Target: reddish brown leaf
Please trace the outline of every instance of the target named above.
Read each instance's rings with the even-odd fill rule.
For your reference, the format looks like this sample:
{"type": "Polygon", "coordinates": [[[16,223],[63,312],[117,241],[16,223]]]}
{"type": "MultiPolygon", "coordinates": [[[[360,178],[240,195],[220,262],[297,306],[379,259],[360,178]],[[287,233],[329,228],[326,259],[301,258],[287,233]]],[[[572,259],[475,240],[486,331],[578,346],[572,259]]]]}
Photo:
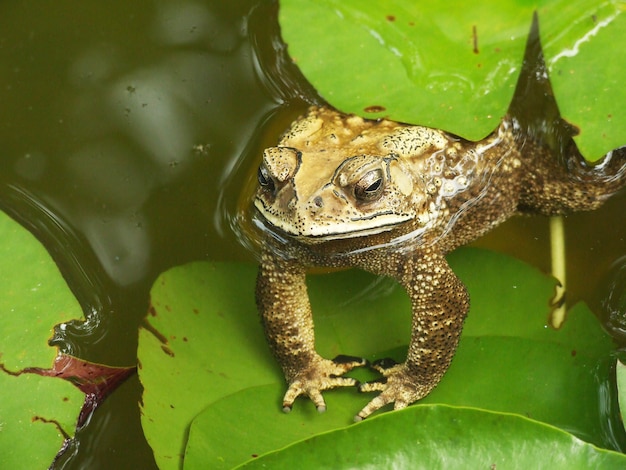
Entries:
{"type": "Polygon", "coordinates": [[[26,368],[18,372],[7,371],[1,363],[0,368],[11,375],[19,375],[23,373],[31,373],[43,376],[55,377],[70,381],[85,394],[85,400],[78,418],[77,429],[81,428],[89,419],[98,406],[106,399],[108,395],[136,371],[136,367],[113,367],[90,362],[68,355],[59,352],[51,369],[45,369],[36,367],[26,368]]]}

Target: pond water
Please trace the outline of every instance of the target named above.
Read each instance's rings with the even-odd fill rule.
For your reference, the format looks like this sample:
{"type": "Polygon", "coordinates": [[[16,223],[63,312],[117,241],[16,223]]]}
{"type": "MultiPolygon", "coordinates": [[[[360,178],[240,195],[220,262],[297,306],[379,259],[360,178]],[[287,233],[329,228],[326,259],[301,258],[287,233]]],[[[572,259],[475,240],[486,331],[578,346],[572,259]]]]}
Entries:
{"type": "MultiPolygon", "coordinates": [[[[254,260],[253,255],[242,246],[231,229],[242,188],[254,183],[260,150],[275,143],[277,136],[306,106],[301,97],[314,97],[313,91],[288,62],[276,35],[276,5],[272,2],[248,0],[199,2],[154,0],[92,2],[37,0],[15,0],[0,4],[0,207],[30,229],[50,250],[86,312],[87,323],[72,325],[57,342],[65,351],[95,362],[124,366],[136,364],[137,330],[147,312],[150,287],[160,272],[191,260],[254,260]]],[[[585,299],[603,319],[613,312],[613,328],[626,328],[614,314],[624,305],[625,261],[618,261],[626,252],[626,196],[620,195],[598,211],[566,218],[569,270],[568,300],[585,299]],[[601,307],[608,298],[611,309],[601,307]]],[[[135,376],[115,392],[78,434],[72,457],[64,460],[62,468],[156,468],[142,433],[138,407],[141,389],[135,376]]],[[[538,218],[521,218],[508,222],[477,244],[510,253],[549,271],[548,221],[538,218]]]]}

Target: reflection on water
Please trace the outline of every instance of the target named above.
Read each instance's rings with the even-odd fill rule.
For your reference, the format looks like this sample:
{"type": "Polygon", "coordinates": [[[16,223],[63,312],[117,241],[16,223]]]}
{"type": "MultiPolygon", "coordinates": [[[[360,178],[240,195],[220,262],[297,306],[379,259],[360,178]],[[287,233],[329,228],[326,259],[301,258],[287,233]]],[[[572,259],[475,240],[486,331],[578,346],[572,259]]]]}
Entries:
{"type": "MultiPolygon", "coordinates": [[[[52,7],[53,24],[34,20],[27,27],[34,39],[22,47],[32,53],[30,58],[20,55],[9,87],[8,106],[14,116],[26,113],[26,125],[14,133],[1,136],[5,148],[1,176],[35,189],[46,205],[86,238],[111,282],[125,288],[152,278],[162,267],[162,250],[171,252],[164,258],[176,258],[175,244],[184,245],[185,258],[216,256],[232,251],[225,231],[219,232],[212,221],[217,199],[238,194],[238,187],[228,196],[224,182],[247,151],[258,121],[282,100],[268,93],[249,42],[248,14],[256,2],[241,2],[226,7],[216,2],[207,4],[192,2],[143,2],[122,14],[114,7],[82,6],[76,11],[87,27],[75,30],[73,19],[57,17],[52,7]],[[51,52],[47,50],[41,30],[65,30],[51,52]],[[39,126],[29,115],[38,110],[28,104],[28,94],[41,96],[39,126]],[[32,60],[32,54],[47,55],[48,65],[32,60]],[[48,76],[41,69],[49,69],[52,62],[55,74],[48,76]],[[181,202],[178,198],[181,192],[188,192],[181,202]]],[[[4,29],[4,35],[21,34],[21,30],[4,29]]],[[[24,1],[24,12],[39,7],[24,1]]],[[[268,6],[258,13],[267,18],[268,6]]]]}
{"type": "Polygon", "coordinates": [[[626,344],[626,255],[615,261],[607,278],[608,281],[604,290],[604,296],[602,305],[606,315],[608,316],[606,324],[613,336],[618,337],[626,344]]]}
{"type": "MultiPolygon", "coordinates": [[[[237,157],[246,143],[245,133],[252,131],[257,118],[252,115],[246,123],[236,106],[246,82],[239,85],[228,77],[220,77],[216,72],[249,66],[249,51],[241,47],[246,38],[243,17],[227,27],[207,6],[189,3],[176,5],[159,5],[153,23],[148,25],[148,37],[153,36],[156,43],[152,47],[164,46],[153,58],[115,74],[106,72],[116,68],[110,53],[107,57],[99,48],[85,50],[70,68],[69,82],[77,84],[78,91],[69,105],[73,115],[81,118],[73,129],[84,142],[65,162],[68,180],[86,183],[75,190],[81,201],[102,201],[101,211],[94,215],[85,210],[78,227],[89,239],[111,279],[125,287],[149,276],[153,256],[152,231],[157,229],[143,212],[155,190],[185,180],[187,173],[194,170],[199,158],[221,164],[230,155],[237,157]],[[216,154],[224,136],[237,135],[237,142],[223,142],[232,147],[227,154],[216,154]],[[205,150],[200,156],[194,151],[199,145],[205,150]],[[95,66],[96,74],[89,72],[95,66]]],[[[251,73],[240,70],[235,76],[244,77],[251,73]]],[[[207,185],[213,175],[207,173],[207,185]]]]}

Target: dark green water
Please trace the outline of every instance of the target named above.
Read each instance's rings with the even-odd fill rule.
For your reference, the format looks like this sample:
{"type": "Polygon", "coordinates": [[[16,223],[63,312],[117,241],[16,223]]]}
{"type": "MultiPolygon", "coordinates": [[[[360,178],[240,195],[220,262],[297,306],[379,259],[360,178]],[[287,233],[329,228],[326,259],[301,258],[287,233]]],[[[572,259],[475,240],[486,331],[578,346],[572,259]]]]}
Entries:
{"type": "MultiPolygon", "coordinates": [[[[286,59],[276,35],[275,4],[267,1],[148,1],[11,0],[0,3],[0,206],[30,229],[50,250],[84,308],[88,322],[69,329],[57,342],[67,351],[93,361],[114,365],[136,364],[137,330],[147,310],[150,286],[158,274],[172,266],[199,259],[252,260],[253,256],[235,239],[231,226],[241,189],[251,182],[260,149],[273,143],[280,132],[305,106],[299,96],[314,96],[286,59]]],[[[610,286],[624,290],[622,278],[610,278],[611,266],[626,253],[626,197],[620,195],[597,212],[567,218],[570,272],[569,299],[586,299],[600,316],[610,286]]],[[[78,433],[73,455],[62,463],[63,468],[155,468],[152,454],[143,437],[137,404],[142,390],[135,376],[115,392],[94,415],[89,425],[78,433]]],[[[547,221],[527,218],[509,222],[479,243],[484,246],[512,253],[544,269],[549,269],[547,221]]]]}

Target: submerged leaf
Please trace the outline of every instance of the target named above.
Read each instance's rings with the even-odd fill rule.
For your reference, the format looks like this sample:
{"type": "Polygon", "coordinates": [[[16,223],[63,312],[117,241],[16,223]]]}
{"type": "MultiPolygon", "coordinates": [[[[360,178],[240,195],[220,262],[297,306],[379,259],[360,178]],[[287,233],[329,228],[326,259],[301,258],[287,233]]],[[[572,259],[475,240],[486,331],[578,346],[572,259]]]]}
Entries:
{"type": "Polygon", "coordinates": [[[626,366],[619,359],[616,363],[616,378],[618,394],[618,398],[620,410],[620,415],[622,418],[622,424],[624,423],[624,419],[626,415],[626,366]]]}

